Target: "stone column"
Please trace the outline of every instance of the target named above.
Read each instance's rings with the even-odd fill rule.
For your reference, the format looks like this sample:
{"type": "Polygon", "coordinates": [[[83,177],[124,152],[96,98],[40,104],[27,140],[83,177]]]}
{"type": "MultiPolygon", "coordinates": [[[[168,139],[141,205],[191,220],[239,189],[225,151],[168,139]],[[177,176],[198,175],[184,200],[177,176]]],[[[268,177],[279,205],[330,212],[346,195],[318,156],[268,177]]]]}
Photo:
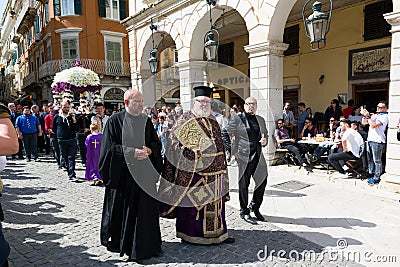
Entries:
{"type": "Polygon", "coordinates": [[[184,112],[190,110],[192,105],[192,99],[194,95],[193,87],[200,85],[205,85],[207,82],[207,78],[206,67],[207,63],[203,61],[188,61],[184,62],[179,62],[175,64],[179,68],[180,88],[180,99],[184,112]]]}
{"type": "Polygon", "coordinates": [[[148,106],[153,107],[157,101],[156,92],[156,86],[157,88],[155,77],[157,76],[152,75],[151,71],[146,69],[145,70],[141,70],[141,84],[140,84],[138,89],[142,92],[144,99],[144,106],[146,107],[148,106]]]}
{"type": "Polygon", "coordinates": [[[282,116],[283,88],[283,53],[288,47],[288,45],[283,43],[270,41],[262,43],[248,45],[244,47],[245,51],[249,53],[250,63],[250,96],[255,97],[258,101],[258,108],[257,113],[266,119],[269,135],[269,144],[264,151],[265,156],[268,161],[272,161],[275,150],[272,139],[274,134],[275,126],[275,121],[282,116]]]}
{"type": "MultiPolygon", "coordinates": [[[[400,116],[400,11],[399,11],[383,15],[387,21],[392,27],[391,31],[392,35],[391,52],[390,82],[389,89],[389,127],[387,137],[386,169],[386,180],[393,182],[400,183],[400,142],[396,138],[397,126],[400,116]]],[[[396,8],[400,10],[400,7],[396,8]]]]}

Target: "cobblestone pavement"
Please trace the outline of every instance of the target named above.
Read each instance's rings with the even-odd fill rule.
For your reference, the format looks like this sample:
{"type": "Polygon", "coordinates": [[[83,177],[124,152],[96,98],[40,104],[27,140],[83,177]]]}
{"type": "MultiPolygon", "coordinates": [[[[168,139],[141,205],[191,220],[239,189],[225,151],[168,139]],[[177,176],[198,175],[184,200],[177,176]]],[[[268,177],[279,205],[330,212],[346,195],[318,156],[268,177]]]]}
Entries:
{"type": "MultiPolygon", "coordinates": [[[[70,182],[65,171],[57,169],[56,165],[50,157],[42,157],[41,162],[9,161],[6,169],[2,176],[5,185],[2,201],[6,219],[3,223],[4,233],[12,248],[10,259],[11,266],[124,266],[138,265],[127,261],[127,257],[121,257],[117,254],[109,252],[99,243],[99,230],[104,191],[104,187],[92,186],[87,182],[70,182]]],[[[295,262],[289,261],[288,252],[280,258],[269,258],[261,262],[257,256],[265,257],[264,249],[268,246],[268,252],[283,250],[287,252],[293,250],[302,251],[306,250],[323,251],[322,247],[298,236],[294,233],[283,230],[267,222],[254,226],[245,223],[240,219],[238,210],[227,206],[227,221],[230,235],[234,236],[237,241],[233,244],[225,244],[209,246],[201,246],[181,243],[175,236],[174,220],[160,219],[163,243],[163,255],[146,261],[142,264],[165,266],[206,266],[225,265],[234,266],[238,265],[251,266],[283,266],[287,264],[294,266],[306,265],[319,266],[337,266],[341,264],[324,263],[313,263],[301,260],[295,262]]],[[[77,174],[81,179],[84,175],[84,170],[81,164],[77,162],[77,174]]]]}

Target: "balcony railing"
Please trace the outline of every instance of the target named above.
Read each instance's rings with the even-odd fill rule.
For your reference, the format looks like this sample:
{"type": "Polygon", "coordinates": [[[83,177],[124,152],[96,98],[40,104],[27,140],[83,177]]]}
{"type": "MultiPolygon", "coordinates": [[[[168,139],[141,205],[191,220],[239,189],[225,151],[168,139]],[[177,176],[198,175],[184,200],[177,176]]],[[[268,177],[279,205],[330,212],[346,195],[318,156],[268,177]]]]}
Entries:
{"type": "Polygon", "coordinates": [[[37,82],[37,76],[36,71],[33,71],[23,78],[23,87],[26,87],[36,82],[37,82]]]}
{"type": "MultiPolygon", "coordinates": [[[[125,76],[129,77],[130,73],[129,62],[121,62],[109,61],[97,59],[81,59],[80,61],[84,67],[92,70],[100,75],[125,76]]],[[[44,63],[39,69],[39,79],[54,76],[58,72],[71,67],[75,60],[55,60],[49,61],[44,63]]]]}
{"type": "Polygon", "coordinates": [[[30,27],[32,27],[36,17],[37,11],[36,12],[35,6],[36,0],[25,0],[23,3],[22,9],[18,15],[16,24],[17,28],[17,33],[23,35],[28,31],[30,27]]]}

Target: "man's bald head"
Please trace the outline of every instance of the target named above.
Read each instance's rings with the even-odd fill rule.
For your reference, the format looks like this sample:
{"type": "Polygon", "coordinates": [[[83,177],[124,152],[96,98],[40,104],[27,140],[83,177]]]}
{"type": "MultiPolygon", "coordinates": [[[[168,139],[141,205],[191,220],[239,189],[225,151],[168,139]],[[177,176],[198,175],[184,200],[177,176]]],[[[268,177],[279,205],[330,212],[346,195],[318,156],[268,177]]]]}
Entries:
{"type": "Polygon", "coordinates": [[[142,95],[141,92],[136,89],[129,89],[131,90],[127,90],[124,94],[124,101],[127,100],[129,100],[136,97],[138,94],[141,95],[142,95]]]}
{"type": "Polygon", "coordinates": [[[126,111],[132,115],[137,116],[141,114],[143,109],[144,103],[143,97],[142,93],[135,89],[131,89],[131,90],[126,91],[124,95],[124,102],[126,109],[126,111]]]}
{"type": "Polygon", "coordinates": [[[245,101],[245,112],[251,115],[254,115],[256,113],[257,107],[257,100],[253,97],[247,97],[245,101]]]}

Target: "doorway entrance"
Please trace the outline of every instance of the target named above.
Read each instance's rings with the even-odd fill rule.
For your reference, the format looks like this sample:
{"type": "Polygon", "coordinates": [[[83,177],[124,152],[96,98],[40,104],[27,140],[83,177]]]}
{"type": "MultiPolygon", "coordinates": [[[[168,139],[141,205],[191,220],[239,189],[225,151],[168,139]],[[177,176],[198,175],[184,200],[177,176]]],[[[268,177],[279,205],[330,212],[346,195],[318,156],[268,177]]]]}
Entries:
{"type": "Polygon", "coordinates": [[[376,107],[379,101],[383,100],[388,101],[389,93],[389,82],[384,82],[382,83],[376,83],[368,84],[354,85],[353,90],[353,99],[355,100],[355,104],[360,106],[361,105],[365,105],[367,110],[371,112],[376,112],[376,107]]]}

